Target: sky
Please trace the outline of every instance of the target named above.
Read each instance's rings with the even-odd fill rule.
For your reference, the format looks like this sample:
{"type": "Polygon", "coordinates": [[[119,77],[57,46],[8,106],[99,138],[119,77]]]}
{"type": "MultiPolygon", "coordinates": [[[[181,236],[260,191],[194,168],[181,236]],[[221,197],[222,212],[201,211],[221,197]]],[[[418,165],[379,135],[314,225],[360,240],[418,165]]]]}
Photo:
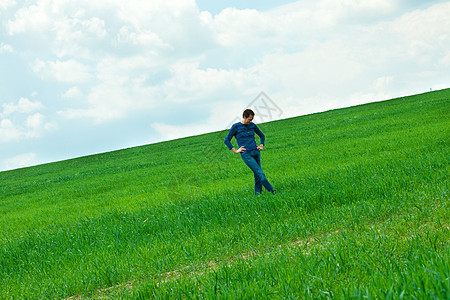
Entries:
{"type": "Polygon", "coordinates": [[[450,88],[450,1],[426,0],[303,0],[298,1],[188,0],[76,0],[0,0],[0,171],[7,170],[120,149],[225,129],[238,120],[245,108],[253,108],[256,112],[255,123],[259,123],[436,90],[450,88]]]}

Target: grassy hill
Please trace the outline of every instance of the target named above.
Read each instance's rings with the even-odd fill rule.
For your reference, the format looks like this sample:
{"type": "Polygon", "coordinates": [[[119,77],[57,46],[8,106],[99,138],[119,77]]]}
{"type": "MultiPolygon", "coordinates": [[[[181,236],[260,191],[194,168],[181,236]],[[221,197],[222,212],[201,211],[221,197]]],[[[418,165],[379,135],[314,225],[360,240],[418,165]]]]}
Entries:
{"type": "Polygon", "coordinates": [[[450,299],[450,235],[448,191],[449,187],[450,89],[408,97],[260,124],[267,141],[262,157],[263,169],[278,193],[274,195],[266,193],[256,198],[253,193],[253,175],[237,155],[226,149],[223,140],[227,132],[223,131],[28,168],[0,173],[0,299],[101,298],[147,299],[152,298],[218,298],[222,299],[251,298],[421,298],[450,299]]]}

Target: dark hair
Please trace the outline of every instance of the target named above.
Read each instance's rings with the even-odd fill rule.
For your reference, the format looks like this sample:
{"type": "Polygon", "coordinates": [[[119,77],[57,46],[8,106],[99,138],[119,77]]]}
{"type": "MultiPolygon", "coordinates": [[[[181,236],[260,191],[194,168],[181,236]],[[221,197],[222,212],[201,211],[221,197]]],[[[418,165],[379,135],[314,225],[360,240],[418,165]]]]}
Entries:
{"type": "Polygon", "coordinates": [[[244,109],[243,116],[243,117],[247,118],[251,115],[253,116],[256,114],[250,109],[246,109],[245,111],[244,109]]]}

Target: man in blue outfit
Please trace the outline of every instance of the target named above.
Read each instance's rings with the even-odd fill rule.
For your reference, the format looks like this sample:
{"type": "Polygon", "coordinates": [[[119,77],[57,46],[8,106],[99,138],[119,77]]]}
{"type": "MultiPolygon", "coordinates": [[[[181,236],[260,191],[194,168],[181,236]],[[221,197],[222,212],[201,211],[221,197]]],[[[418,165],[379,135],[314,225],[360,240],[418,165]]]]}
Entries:
{"type": "Polygon", "coordinates": [[[255,186],[255,194],[258,195],[262,193],[262,187],[264,186],[268,192],[275,193],[274,189],[268,181],[261,167],[261,157],[260,153],[263,149],[265,141],[265,136],[256,125],[257,124],[252,123],[255,113],[251,110],[247,108],[243,113],[243,120],[232,125],[230,130],[224,141],[229,150],[231,150],[235,153],[240,153],[244,163],[254,172],[255,186]],[[239,147],[240,148],[236,150],[231,143],[233,136],[235,137],[239,147]],[[255,140],[255,132],[260,138],[260,144],[258,147],[255,140]]]}

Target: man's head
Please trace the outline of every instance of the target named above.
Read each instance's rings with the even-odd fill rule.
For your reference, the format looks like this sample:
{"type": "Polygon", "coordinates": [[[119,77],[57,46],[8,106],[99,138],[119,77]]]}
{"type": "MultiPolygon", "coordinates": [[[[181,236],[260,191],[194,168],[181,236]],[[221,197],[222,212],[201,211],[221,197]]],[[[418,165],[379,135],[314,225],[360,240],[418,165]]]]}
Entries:
{"type": "Polygon", "coordinates": [[[250,124],[253,120],[255,113],[250,109],[246,109],[245,111],[244,109],[243,116],[243,122],[241,123],[246,124],[250,124]]]}

